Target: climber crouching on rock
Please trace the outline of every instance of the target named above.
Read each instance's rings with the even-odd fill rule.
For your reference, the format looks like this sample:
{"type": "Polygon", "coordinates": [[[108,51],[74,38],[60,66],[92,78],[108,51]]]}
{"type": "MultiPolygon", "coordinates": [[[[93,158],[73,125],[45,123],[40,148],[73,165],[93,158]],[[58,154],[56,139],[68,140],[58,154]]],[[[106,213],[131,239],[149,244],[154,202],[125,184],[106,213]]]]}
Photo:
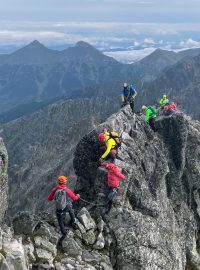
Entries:
{"type": "Polygon", "coordinates": [[[103,129],[105,130],[98,135],[98,139],[101,143],[102,142],[106,144],[100,148],[100,151],[101,155],[100,162],[102,162],[104,160],[111,158],[112,162],[116,158],[118,147],[120,147],[122,140],[118,133],[116,132],[110,132],[106,129],[103,129]]]}
{"type": "Polygon", "coordinates": [[[142,107],[142,109],[145,113],[146,117],[145,115],[145,121],[150,125],[151,129],[155,132],[157,131],[155,124],[155,119],[157,115],[157,110],[152,106],[148,106],[147,108],[144,104],[142,107]]]}
{"type": "Polygon", "coordinates": [[[104,167],[108,170],[107,179],[107,186],[105,200],[105,213],[108,214],[111,208],[113,201],[114,198],[117,193],[120,182],[120,180],[124,180],[126,177],[121,173],[116,165],[112,163],[101,163],[100,167],[101,166],[104,167]]]}
{"type": "Polygon", "coordinates": [[[58,185],[52,189],[48,197],[49,202],[54,200],[55,204],[56,212],[56,214],[63,240],[66,236],[66,232],[64,224],[64,219],[66,212],[68,212],[71,218],[72,225],[76,224],[75,223],[75,216],[74,212],[72,208],[72,204],[70,200],[71,199],[75,201],[79,199],[81,195],[77,194],[74,194],[67,186],[66,187],[68,178],[65,176],[59,176],[58,179],[58,185]]]}
{"type": "Polygon", "coordinates": [[[168,106],[164,106],[164,115],[169,116],[175,114],[177,110],[177,107],[175,103],[173,102],[171,102],[168,106]]]}

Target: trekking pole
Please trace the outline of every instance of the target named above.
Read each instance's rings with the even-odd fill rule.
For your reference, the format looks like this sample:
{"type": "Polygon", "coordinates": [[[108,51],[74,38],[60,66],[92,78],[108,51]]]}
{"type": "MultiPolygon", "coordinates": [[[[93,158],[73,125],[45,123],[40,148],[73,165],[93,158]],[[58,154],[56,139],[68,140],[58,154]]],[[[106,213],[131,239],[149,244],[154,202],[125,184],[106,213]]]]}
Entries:
{"type": "Polygon", "coordinates": [[[88,201],[81,198],[78,200],[80,200],[91,205],[98,206],[105,206],[105,204],[98,204],[92,203],[88,201]]]}

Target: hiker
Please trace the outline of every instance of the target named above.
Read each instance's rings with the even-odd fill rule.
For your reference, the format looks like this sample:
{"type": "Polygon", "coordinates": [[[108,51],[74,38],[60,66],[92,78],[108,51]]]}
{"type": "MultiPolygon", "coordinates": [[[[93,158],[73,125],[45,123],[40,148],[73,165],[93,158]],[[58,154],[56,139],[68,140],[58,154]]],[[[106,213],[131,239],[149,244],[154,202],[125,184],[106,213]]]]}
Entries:
{"type": "Polygon", "coordinates": [[[142,107],[143,112],[144,110],[146,115],[145,119],[146,121],[150,126],[153,131],[156,132],[157,130],[155,126],[155,119],[157,115],[157,111],[156,110],[153,106],[148,106],[147,108],[144,104],[142,107]]]}
{"type": "Polygon", "coordinates": [[[75,223],[75,216],[74,212],[72,208],[72,204],[70,200],[71,199],[75,201],[79,199],[81,195],[77,194],[74,194],[67,186],[66,187],[68,178],[65,176],[59,176],[58,179],[58,185],[52,189],[48,197],[49,202],[50,201],[54,200],[56,209],[56,214],[61,233],[63,238],[66,236],[66,231],[64,225],[64,219],[66,212],[68,212],[71,218],[72,225],[76,224],[75,223]]]}
{"type": "Polygon", "coordinates": [[[98,140],[105,143],[105,146],[101,147],[100,150],[101,154],[103,151],[103,154],[101,155],[100,162],[102,162],[104,158],[105,159],[112,158],[110,159],[114,160],[117,154],[117,150],[119,146],[120,148],[121,143],[121,139],[118,133],[116,132],[110,132],[106,129],[103,129],[105,130],[98,135],[98,140]]]}
{"type": "Polygon", "coordinates": [[[105,200],[105,205],[106,209],[105,213],[107,214],[110,211],[112,204],[114,198],[117,193],[117,189],[118,189],[120,182],[120,180],[124,180],[126,177],[121,173],[116,165],[112,163],[101,163],[100,167],[101,166],[104,167],[108,170],[107,179],[107,186],[105,200]]]}
{"type": "Polygon", "coordinates": [[[128,83],[125,82],[123,85],[122,96],[121,94],[122,102],[122,107],[127,105],[129,103],[133,113],[134,113],[134,100],[137,95],[137,92],[135,88],[131,85],[129,87],[128,83]]]}
{"type": "Polygon", "coordinates": [[[164,115],[168,116],[171,115],[175,114],[177,110],[177,107],[175,103],[173,102],[171,102],[170,105],[164,107],[164,115]]]}
{"type": "Polygon", "coordinates": [[[165,108],[163,107],[169,105],[169,100],[168,100],[166,95],[163,95],[163,96],[160,101],[159,103],[161,108],[165,108]]]}

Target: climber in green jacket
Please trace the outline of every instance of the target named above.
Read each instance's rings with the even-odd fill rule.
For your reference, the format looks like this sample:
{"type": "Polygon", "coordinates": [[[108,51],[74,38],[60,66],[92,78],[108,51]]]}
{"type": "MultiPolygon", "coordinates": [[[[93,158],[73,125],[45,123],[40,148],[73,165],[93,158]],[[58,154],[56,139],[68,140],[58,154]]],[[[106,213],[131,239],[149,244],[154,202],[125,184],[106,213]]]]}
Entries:
{"type": "Polygon", "coordinates": [[[145,121],[149,124],[153,131],[156,132],[157,130],[155,126],[155,119],[157,115],[157,111],[154,107],[150,106],[146,107],[148,106],[143,105],[142,108],[142,109],[145,113],[146,117],[145,116],[145,121]]]}

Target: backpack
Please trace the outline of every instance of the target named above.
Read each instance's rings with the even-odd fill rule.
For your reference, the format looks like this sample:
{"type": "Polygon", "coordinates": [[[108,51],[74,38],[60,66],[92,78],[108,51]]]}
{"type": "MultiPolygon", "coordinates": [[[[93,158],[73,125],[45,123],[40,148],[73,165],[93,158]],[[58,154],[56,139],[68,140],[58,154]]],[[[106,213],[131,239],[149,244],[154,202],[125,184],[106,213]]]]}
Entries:
{"type": "Polygon", "coordinates": [[[157,114],[157,111],[155,107],[151,106],[149,106],[149,108],[154,116],[155,115],[157,114]]]}
{"type": "Polygon", "coordinates": [[[110,138],[114,139],[117,145],[117,147],[120,147],[122,143],[122,135],[118,135],[120,134],[116,132],[109,132],[109,138],[110,136],[109,140],[110,138]]]}
{"type": "Polygon", "coordinates": [[[69,202],[68,196],[66,190],[64,189],[57,189],[55,192],[54,197],[55,205],[57,210],[62,210],[66,207],[69,202]]]}

